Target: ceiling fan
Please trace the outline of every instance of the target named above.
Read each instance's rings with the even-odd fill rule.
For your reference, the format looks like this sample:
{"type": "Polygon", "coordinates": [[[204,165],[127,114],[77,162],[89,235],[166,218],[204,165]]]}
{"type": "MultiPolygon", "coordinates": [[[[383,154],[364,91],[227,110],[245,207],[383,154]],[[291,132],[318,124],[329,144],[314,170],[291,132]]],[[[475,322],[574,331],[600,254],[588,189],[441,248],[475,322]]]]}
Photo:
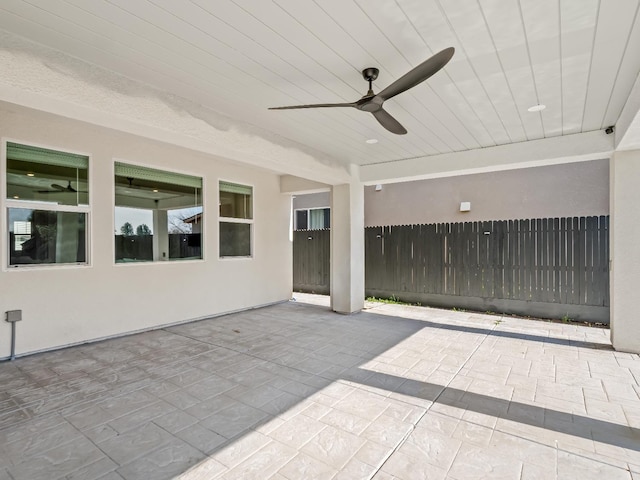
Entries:
{"type": "Polygon", "coordinates": [[[455,51],[452,46],[437,53],[401,77],[377,94],[372,92],[372,82],[377,79],[379,70],[373,67],[367,68],[362,71],[363,78],[369,82],[369,91],[360,99],[351,103],[336,103],[301,105],[278,107],[271,107],[270,110],[335,107],[352,107],[365,112],[370,112],[383,127],[395,134],[406,134],[407,130],[392,116],[382,108],[384,102],[389,99],[417,85],[436,73],[448,63],[455,51]]]}
{"type": "Polygon", "coordinates": [[[88,193],[85,191],[79,191],[72,187],[71,182],[72,181],[68,181],[68,186],[64,187],[58,184],[51,184],[51,188],[54,190],[40,190],[36,192],[46,194],[55,193],[88,193]]]}

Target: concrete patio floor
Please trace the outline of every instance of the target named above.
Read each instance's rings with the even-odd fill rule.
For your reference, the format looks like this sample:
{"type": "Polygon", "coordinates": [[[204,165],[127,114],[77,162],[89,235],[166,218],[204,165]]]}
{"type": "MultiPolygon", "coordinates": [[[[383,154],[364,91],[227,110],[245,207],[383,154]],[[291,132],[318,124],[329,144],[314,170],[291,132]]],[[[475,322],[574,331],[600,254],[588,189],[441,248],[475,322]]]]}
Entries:
{"type": "Polygon", "coordinates": [[[375,304],[360,314],[345,316],[332,313],[324,304],[328,298],[296,294],[297,301],[0,363],[0,480],[77,479],[290,479],[542,479],[640,479],[640,361],[637,355],[613,352],[606,329],[418,307],[375,304]]]}

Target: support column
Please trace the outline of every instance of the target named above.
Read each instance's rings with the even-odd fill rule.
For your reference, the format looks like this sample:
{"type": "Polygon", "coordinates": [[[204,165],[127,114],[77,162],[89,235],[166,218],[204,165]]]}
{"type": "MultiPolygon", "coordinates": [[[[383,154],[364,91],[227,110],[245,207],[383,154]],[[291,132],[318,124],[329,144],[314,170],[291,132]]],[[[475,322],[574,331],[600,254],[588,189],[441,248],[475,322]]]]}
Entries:
{"type": "Polygon", "coordinates": [[[640,150],[616,151],[610,161],[610,213],[611,217],[610,232],[610,306],[611,338],[613,346],[616,350],[635,353],[640,353],[640,189],[640,150]]]}
{"type": "Polygon", "coordinates": [[[154,209],[153,212],[153,255],[154,261],[165,261],[169,260],[168,220],[167,210],[154,209]]]}
{"type": "Polygon", "coordinates": [[[336,312],[348,314],[360,311],[364,306],[364,185],[355,180],[348,184],[333,186],[331,194],[331,277],[330,281],[331,307],[336,312]]]}

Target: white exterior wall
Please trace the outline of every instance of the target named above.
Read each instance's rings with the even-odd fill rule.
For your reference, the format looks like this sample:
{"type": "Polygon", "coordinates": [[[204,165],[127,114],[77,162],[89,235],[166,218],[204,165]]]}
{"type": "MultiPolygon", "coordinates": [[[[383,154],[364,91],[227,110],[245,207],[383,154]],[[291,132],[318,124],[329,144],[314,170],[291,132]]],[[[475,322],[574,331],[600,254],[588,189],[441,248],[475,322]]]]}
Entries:
{"type": "MultiPolygon", "coordinates": [[[[16,351],[18,355],[232,311],[288,300],[292,289],[292,256],[289,232],[291,205],[290,196],[280,194],[280,179],[278,175],[252,167],[241,166],[213,156],[49,114],[0,103],[0,138],[8,140],[90,155],[89,168],[91,206],[88,250],[90,266],[61,266],[7,268],[7,237],[4,169],[2,176],[1,255],[0,284],[0,316],[7,310],[23,309],[23,320],[17,324],[16,351]],[[113,164],[116,159],[203,177],[204,213],[203,260],[116,265],[114,261],[114,199],[113,164]],[[253,259],[218,259],[218,209],[217,186],[219,179],[251,185],[254,189],[253,259]]],[[[10,324],[0,320],[0,358],[10,356],[10,324]]]]}
{"type": "Polygon", "coordinates": [[[329,207],[331,201],[330,192],[321,192],[317,193],[298,195],[294,196],[293,201],[293,210],[301,209],[305,209],[324,208],[329,207]]]}
{"type": "Polygon", "coordinates": [[[635,353],[640,353],[640,325],[638,303],[638,294],[640,287],[640,244],[638,240],[640,233],[640,225],[638,207],[640,200],[640,149],[631,151],[617,151],[611,159],[611,223],[610,236],[611,240],[610,253],[611,264],[610,275],[611,319],[611,341],[616,350],[635,353]]]}

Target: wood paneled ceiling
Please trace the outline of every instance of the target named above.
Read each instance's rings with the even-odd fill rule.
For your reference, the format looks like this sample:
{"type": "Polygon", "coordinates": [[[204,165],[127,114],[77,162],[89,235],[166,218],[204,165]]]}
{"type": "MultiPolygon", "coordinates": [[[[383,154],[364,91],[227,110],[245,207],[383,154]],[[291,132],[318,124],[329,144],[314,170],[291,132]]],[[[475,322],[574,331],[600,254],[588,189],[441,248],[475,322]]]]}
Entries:
{"type": "Polygon", "coordinates": [[[140,81],[320,151],[344,163],[373,164],[596,130],[615,124],[640,70],[640,0],[135,0],[1,0],[0,5],[0,28],[135,80],[140,81]],[[386,102],[384,107],[408,129],[408,135],[398,136],[385,131],[371,115],[352,109],[330,109],[267,111],[268,107],[294,104],[352,102],[366,93],[367,85],[359,72],[370,65],[381,69],[373,91],[379,91],[436,52],[451,45],[457,50],[451,62],[428,81],[386,102]],[[545,104],[543,112],[528,112],[529,106],[545,104]],[[364,143],[374,137],[378,144],[364,143]]]}

